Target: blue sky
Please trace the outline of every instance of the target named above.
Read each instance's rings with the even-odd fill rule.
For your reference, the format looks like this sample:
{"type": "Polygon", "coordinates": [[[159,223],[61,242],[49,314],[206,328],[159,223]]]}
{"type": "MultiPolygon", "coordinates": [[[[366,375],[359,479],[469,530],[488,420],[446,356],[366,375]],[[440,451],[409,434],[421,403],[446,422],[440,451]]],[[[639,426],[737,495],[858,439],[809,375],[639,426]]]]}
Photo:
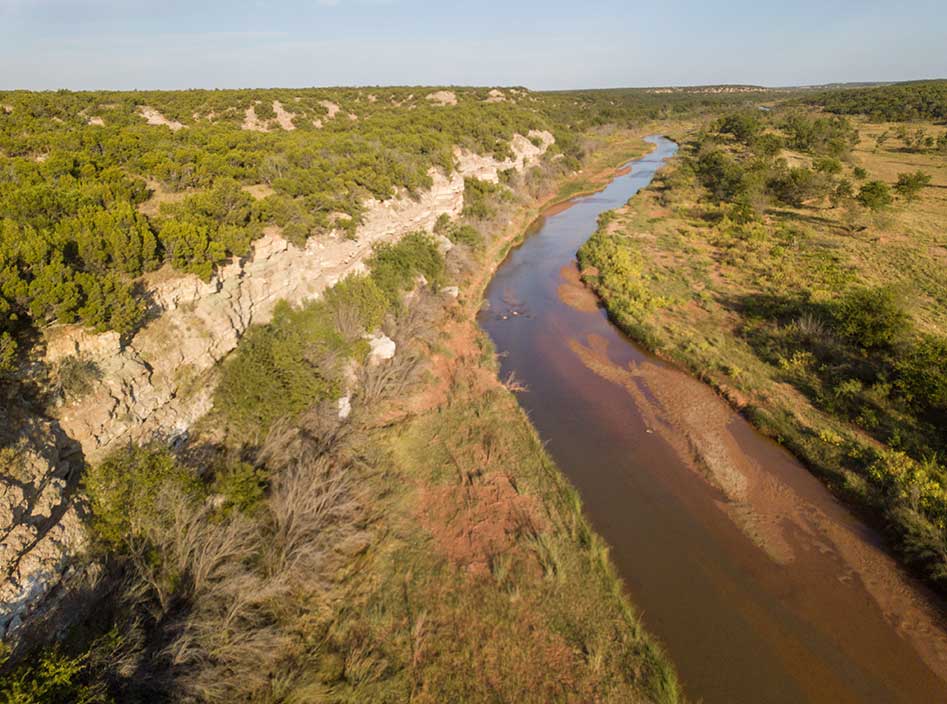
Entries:
{"type": "Polygon", "coordinates": [[[523,85],[535,89],[740,83],[788,85],[846,81],[947,77],[947,1],[891,2],[833,0],[768,3],[762,0],[708,3],[695,1],[578,0],[481,0],[426,2],[411,0],[0,0],[0,89],[158,88],[432,84],[483,85],[523,85]]]}

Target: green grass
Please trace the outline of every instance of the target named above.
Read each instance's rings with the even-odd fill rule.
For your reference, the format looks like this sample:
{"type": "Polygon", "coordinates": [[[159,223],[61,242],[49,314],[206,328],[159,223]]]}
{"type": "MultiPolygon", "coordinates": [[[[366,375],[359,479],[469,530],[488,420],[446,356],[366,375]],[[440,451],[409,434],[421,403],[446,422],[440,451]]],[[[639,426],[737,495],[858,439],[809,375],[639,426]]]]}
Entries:
{"type": "MultiPolygon", "coordinates": [[[[676,679],[662,652],[643,631],[626,598],[603,545],[582,517],[580,500],[551,461],[513,396],[500,388],[472,398],[459,385],[448,404],[379,434],[377,439],[391,459],[383,478],[389,545],[379,551],[372,568],[378,586],[351,607],[348,629],[370,636],[360,644],[386,662],[404,662],[414,655],[394,681],[361,682],[344,701],[384,701],[381,692],[422,691],[421,702],[494,700],[525,702],[582,701],[679,701],[680,695],[676,679]],[[494,542],[476,535],[454,545],[455,532],[476,527],[475,520],[500,521],[509,519],[504,506],[494,504],[493,485],[513,487],[505,498],[521,512],[511,533],[494,542]]],[[[352,652],[350,643],[340,650],[352,652]]]]}

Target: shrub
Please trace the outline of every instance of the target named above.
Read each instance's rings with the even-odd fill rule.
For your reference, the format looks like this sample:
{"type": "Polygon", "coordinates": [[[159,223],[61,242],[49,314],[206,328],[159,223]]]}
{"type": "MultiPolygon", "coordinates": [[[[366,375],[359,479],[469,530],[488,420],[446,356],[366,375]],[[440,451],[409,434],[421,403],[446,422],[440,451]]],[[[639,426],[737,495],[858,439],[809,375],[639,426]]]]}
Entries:
{"type": "Polygon", "coordinates": [[[731,200],[746,190],[745,174],[739,164],[721,152],[716,150],[703,152],[698,158],[696,164],[696,171],[701,182],[710,192],[713,199],[717,201],[731,200]]]}
{"type": "Polygon", "coordinates": [[[913,510],[923,514],[935,522],[938,527],[943,531],[947,517],[947,490],[945,490],[944,471],[932,460],[921,462],[916,461],[903,452],[889,450],[882,453],[868,468],[868,475],[878,488],[887,495],[890,501],[905,503],[913,510]]]}
{"type": "Polygon", "coordinates": [[[335,316],[336,327],[346,338],[351,339],[363,332],[371,331],[379,327],[389,306],[385,293],[371,276],[348,276],[325,292],[324,299],[335,316]]]}
{"type": "Polygon", "coordinates": [[[0,332],[0,375],[12,372],[15,368],[17,353],[17,344],[9,332],[0,332]]]}
{"type": "Polygon", "coordinates": [[[202,493],[202,485],[190,470],[180,465],[167,450],[156,447],[130,447],[112,454],[104,461],[89,468],[84,478],[84,487],[90,503],[92,514],[91,528],[94,538],[107,547],[118,548],[143,534],[143,526],[162,521],[156,505],[157,496],[168,484],[179,488],[185,495],[197,499],[202,493]]]}
{"type": "Polygon", "coordinates": [[[782,202],[795,207],[801,207],[804,201],[814,198],[824,197],[828,190],[828,182],[822,174],[801,167],[799,168],[791,168],[778,174],[769,180],[767,186],[771,193],[782,202]]]}
{"type": "Polygon", "coordinates": [[[453,227],[448,230],[446,235],[453,243],[465,245],[474,250],[481,250],[484,246],[484,240],[481,232],[471,225],[466,224],[453,227]]]}
{"type": "Polygon", "coordinates": [[[435,234],[445,235],[449,232],[451,224],[451,216],[447,213],[442,213],[437,219],[432,229],[435,234]]]}
{"type": "Polygon", "coordinates": [[[77,310],[80,320],[100,333],[110,329],[128,335],[135,331],[145,316],[146,303],[135,295],[131,285],[114,273],[101,276],[81,272],[76,275],[75,281],[84,295],[84,301],[77,310]]]}
{"type": "Polygon", "coordinates": [[[846,179],[840,179],[837,183],[830,195],[831,202],[835,206],[851,201],[854,197],[854,188],[852,182],[846,179]]]}
{"type": "Polygon", "coordinates": [[[947,338],[926,334],[919,343],[911,346],[896,359],[895,366],[899,376],[897,386],[907,397],[923,407],[947,411],[947,338]]]}
{"type": "Polygon", "coordinates": [[[745,144],[750,144],[763,127],[757,115],[750,112],[731,113],[720,119],[716,124],[716,132],[723,134],[728,134],[734,137],[736,140],[745,144]]]}
{"type": "Polygon", "coordinates": [[[837,158],[846,155],[858,140],[858,133],[845,118],[812,117],[802,114],[791,114],[784,122],[782,126],[789,136],[788,140],[791,147],[809,153],[826,155],[837,158]]]}
{"type": "Polygon", "coordinates": [[[886,287],[869,288],[862,287],[850,290],[835,304],[834,315],[841,333],[864,349],[872,349],[889,347],[905,333],[909,327],[909,318],[892,290],[886,287]]]}
{"type": "Polygon", "coordinates": [[[894,189],[897,193],[909,201],[915,200],[922,189],[930,183],[931,179],[930,175],[919,170],[912,173],[899,173],[897,182],[894,189]]]}
{"type": "Polygon", "coordinates": [[[842,163],[838,159],[831,157],[823,157],[815,160],[813,164],[814,169],[819,172],[831,175],[836,175],[842,172],[842,163]]]}
{"type": "Polygon", "coordinates": [[[170,263],[178,270],[194,274],[207,281],[211,276],[216,263],[223,260],[226,253],[222,243],[212,241],[210,228],[204,225],[168,219],[161,227],[160,236],[170,263]]]}
{"type": "Polygon", "coordinates": [[[296,310],[284,302],[277,304],[272,321],[268,325],[252,327],[246,334],[236,352],[229,357],[223,366],[222,377],[215,394],[214,408],[224,415],[231,430],[250,439],[261,438],[278,418],[293,417],[318,400],[338,398],[341,390],[340,361],[352,353],[350,345],[336,329],[334,313],[326,301],[316,301],[296,310]]]}
{"type": "Polygon", "coordinates": [[[93,382],[101,378],[101,371],[95,362],[75,355],[70,355],[62,360],[58,365],[57,372],[59,383],[65,393],[72,398],[78,398],[86,394],[91,389],[93,382]]]}
{"type": "Polygon", "coordinates": [[[433,238],[422,231],[407,235],[397,244],[383,244],[376,246],[373,254],[368,263],[372,279],[385,294],[391,304],[396,305],[400,299],[401,294],[414,286],[418,275],[423,275],[428,282],[436,287],[442,283],[445,272],[444,261],[433,238]]]}
{"type": "Polygon", "coordinates": [[[237,462],[218,469],[215,475],[213,490],[224,498],[221,508],[224,512],[235,510],[243,513],[252,514],[259,509],[265,497],[265,490],[268,478],[266,471],[245,462],[237,462]]]}
{"type": "Polygon", "coordinates": [[[469,177],[465,179],[464,201],[463,216],[478,220],[485,220],[493,216],[496,211],[494,204],[496,200],[508,200],[511,196],[510,190],[505,186],[469,177]]]}
{"type": "Polygon", "coordinates": [[[107,704],[113,700],[105,694],[103,683],[89,684],[85,681],[88,677],[87,668],[87,655],[72,657],[65,655],[57,649],[50,649],[33,658],[32,662],[21,665],[5,676],[0,683],[0,700],[5,704],[107,704]]]}
{"type": "Polygon", "coordinates": [[[857,200],[864,206],[872,210],[881,210],[891,205],[893,201],[889,187],[882,181],[874,180],[863,184],[858,193],[857,200]]]}

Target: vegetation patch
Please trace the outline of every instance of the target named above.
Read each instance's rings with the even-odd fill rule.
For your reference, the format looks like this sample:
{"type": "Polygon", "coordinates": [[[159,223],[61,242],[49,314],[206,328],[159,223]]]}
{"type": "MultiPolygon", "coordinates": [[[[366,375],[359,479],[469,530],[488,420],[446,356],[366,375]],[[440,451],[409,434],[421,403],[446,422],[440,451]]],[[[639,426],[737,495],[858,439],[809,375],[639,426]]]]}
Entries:
{"type": "Polygon", "coordinates": [[[683,364],[736,400],[756,425],[784,443],[843,494],[873,510],[894,537],[905,558],[943,589],[947,572],[947,516],[945,512],[947,416],[943,405],[947,328],[947,261],[938,224],[947,216],[941,200],[927,193],[929,184],[947,184],[947,170],[935,154],[923,150],[911,159],[917,170],[903,172],[904,149],[877,139],[885,128],[861,121],[807,114],[792,106],[765,113],[739,113],[713,121],[692,134],[676,161],[615,216],[608,216],[578,254],[588,281],[600,295],[613,319],[625,330],[656,351],[683,364]]]}

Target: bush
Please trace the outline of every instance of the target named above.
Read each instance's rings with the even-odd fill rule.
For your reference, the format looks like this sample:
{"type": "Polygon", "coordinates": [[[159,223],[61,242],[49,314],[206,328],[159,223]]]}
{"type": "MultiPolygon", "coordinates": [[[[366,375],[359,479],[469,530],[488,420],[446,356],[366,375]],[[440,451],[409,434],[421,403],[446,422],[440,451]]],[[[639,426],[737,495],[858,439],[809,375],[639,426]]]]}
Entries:
{"type": "Polygon", "coordinates": [[[82,291],[85,298],[77,312],[83,322],[98,332],[113,330],[128,336],[135,331],[145,316],[146,303],[134,294],[133,288],[129,283],[113,273],[103,276],[92,275],[83,272],[76,275],[75,281],[82,291]]]}
{"type": "Polygon", "coordinates": [[[893,201],[889,187],[882,181],[874,180],[863,184],[858,193],[857,200],[864,206],[874,211],[881,210],[891,205],[893,201]]]}
{"type": "Polygon", "coordinates": [[[6,374],[14,371],[16,365],[17,351],[17,344],[9,332],[0,332],[0,375],[6,374]]]}
{"type": "Polygon", "coordinates": [[[815,160],[813,166],[817,172],[833,175],[841,174],[842,168],[842,164],[838,159],[830,157],[823,157],[815,160]]]}
{"type": "Polygon", "coordinates": [[[484,239],[480,231],[468,223],[450,228],[447,232],[447,236],[453,243],[465,245],[474,250],[478,251],[483,249],[484,245],[484,239]]]}
{"type": "Polygon", "coordinates": [[[750,112],[741,112],[739,113],[733,113],[722,118],[716,123],[716,132],[723,134],[728,134],[734,137],[736,140],[745,144],[750,144],[761,130],[762,125],[757,115],[750,112]]]}
{"type": "Polygon", "coordinates": [[[70,355],[62,360],[58,365],[57,372],[59,383],[65,394],[72,398],[80,398],[90,390],[94,381],[101,379],[101,371],[95,362],[75,355],[70,355]]]}
{"type": "Polygon", "coordinates": [[[389,307],[389,302],[385,293],[371,276],[349,276],[324,292],[324,300],[335,316],[336,327],[347,339],[351,339],[364,332],[375,330],[380,326],[389,307]]]}
{"type": "Polygon", "coordinates": [[[104,693],[103,683],[87,684],[87,656],[71,657],[63,654],[57,649],[51,649],[35,657],[33,661],[20,666],[4,677],[0,683],[0,701],[4,704],[107,704],[113,700],[104,693]]]}
{"type": "Polygon", "coordinates": [[[190,470],[180,465],[166,449],[155,447],[147,448],[129,447],[113,454],[104,461],[89,468],[84,478],[84,487],[90,503],[92,514],[91,529],[94,538],[104,546],[114,549],[119,548],[143,534],[143,526],[152,525],[163,520],[156,507],[156,499],[164,487],[172,485],[180,489],[185,495],[196,499],[202,495],[202,485],[190,470]]]}
{"type": "Polygon", "coordinates": [[[919,170],[912,173],[899,173],[897,182],[894,189],[897,193],[909,201],[915,200],[922,189],[930,184],[931,179],[930,175],[919,170]]]}
{"type": "Polygon", "coordinates": [[[234,510],[247,514],[253,514],[260,508],[265,497],[265,490],[268,479],[266,471],[245,462],[237,462],[220,467],[215,473],[213,488],[214,492],[223,496],[223,504],[220,508],[225,512],[234,510]]]}
{"type": "Polygon", "coordinates": [[[341,388],[339,364],[348,351],[347,343],[336,330],[331,310],[322,300],[300,309],[294,309],[284,302],[278,304],[272,321],[269,325],[252,327],[246,334],[237,350],[224,364],[221,380],[215,394],[215,409],[223,414],[231,431],[251,439],[263,437],[275,421],[285,417],[293,417],[318,400],[338,398],[341,388]]]}
{"type": "Polygon", "coordinates": [[[713,199],[717,201],[731,200],[746,191],[747,186],[744,172],[738,163],[721,152],[716,150],[703,152],[698,158],[696,164],[697,174],[701,182],[710,192],[713,199]]]}
{"type": "Polygon", "coordinates": [[[780,201],[794,207],[801,207],[806,200],[824,197],[828,192],[828,181],[822,174],[802,167],[798,168],[791,168],[778,174],[769,180],[767,187],[774,197],[780,201]]]}
{"type": "Polygon", "coordinates": [[[442,283],[445,272],[444,262],[436,243],[431,236],[422,231],[405,236],[398,244],[382,244],[377,246],[368,262],[372,278],[393,306],[398,304],[401,294],[413,288],[419,275],[423,275],[430,284],[436,287],[442,283]]]}
{"type": "Polygon", "coordinates": [[[834,315],[841,333],[864,349],[873,349],[889,347],[902,337],[909,327],[909,318],[892,290],[886,287],[869,288],[863,287],[850,290],[835,304],[834,315]]]}
{"type": "Polygon", "coordinates": [[[844,118],[811,117],[803,114],[792,114],[784,122],[782,126],[789,136],[788,140],[790,146],[801,151],[839,158],[847,154],[858,141],[858,131],[844,118]]]}
{"type": "Polygon", "coordinates": [[[935,461],[917,462],[903,452],[890,450],[882,453],[868,468],[868,476],[891,502],[907,504],[911,509],[928,517],[942,530],[947,526],[947,489],[945,489],[944,470],[937,465],[935,461]]]}
{"type": "Polygon", "coordinates": [[[167,256],[173,267],[181,271],[194,274],[206,281],[211,278],[215,264],[223,260],[227,253],[221,243],[212,240],[210,228],[205,225],[169,220],[161,226],[160,235],[167,256]]]}
{"type": "Polygon", "coordinates": [[[907,397],[921,406],[932,409],[947,411],[947,338],[926,334],[919,343],[911,346],[896,359],[895,366],[899,376],[897,386],[907,397]]]}
{"type": "Polygon", "coordinates": [[[496,200],[510,199],[511,193],[507,187],[474,178],[468,177],[465,181],[463,216],[478,220],[485,220],[493,216],[496,212],[494,204],[496,200]]]}

